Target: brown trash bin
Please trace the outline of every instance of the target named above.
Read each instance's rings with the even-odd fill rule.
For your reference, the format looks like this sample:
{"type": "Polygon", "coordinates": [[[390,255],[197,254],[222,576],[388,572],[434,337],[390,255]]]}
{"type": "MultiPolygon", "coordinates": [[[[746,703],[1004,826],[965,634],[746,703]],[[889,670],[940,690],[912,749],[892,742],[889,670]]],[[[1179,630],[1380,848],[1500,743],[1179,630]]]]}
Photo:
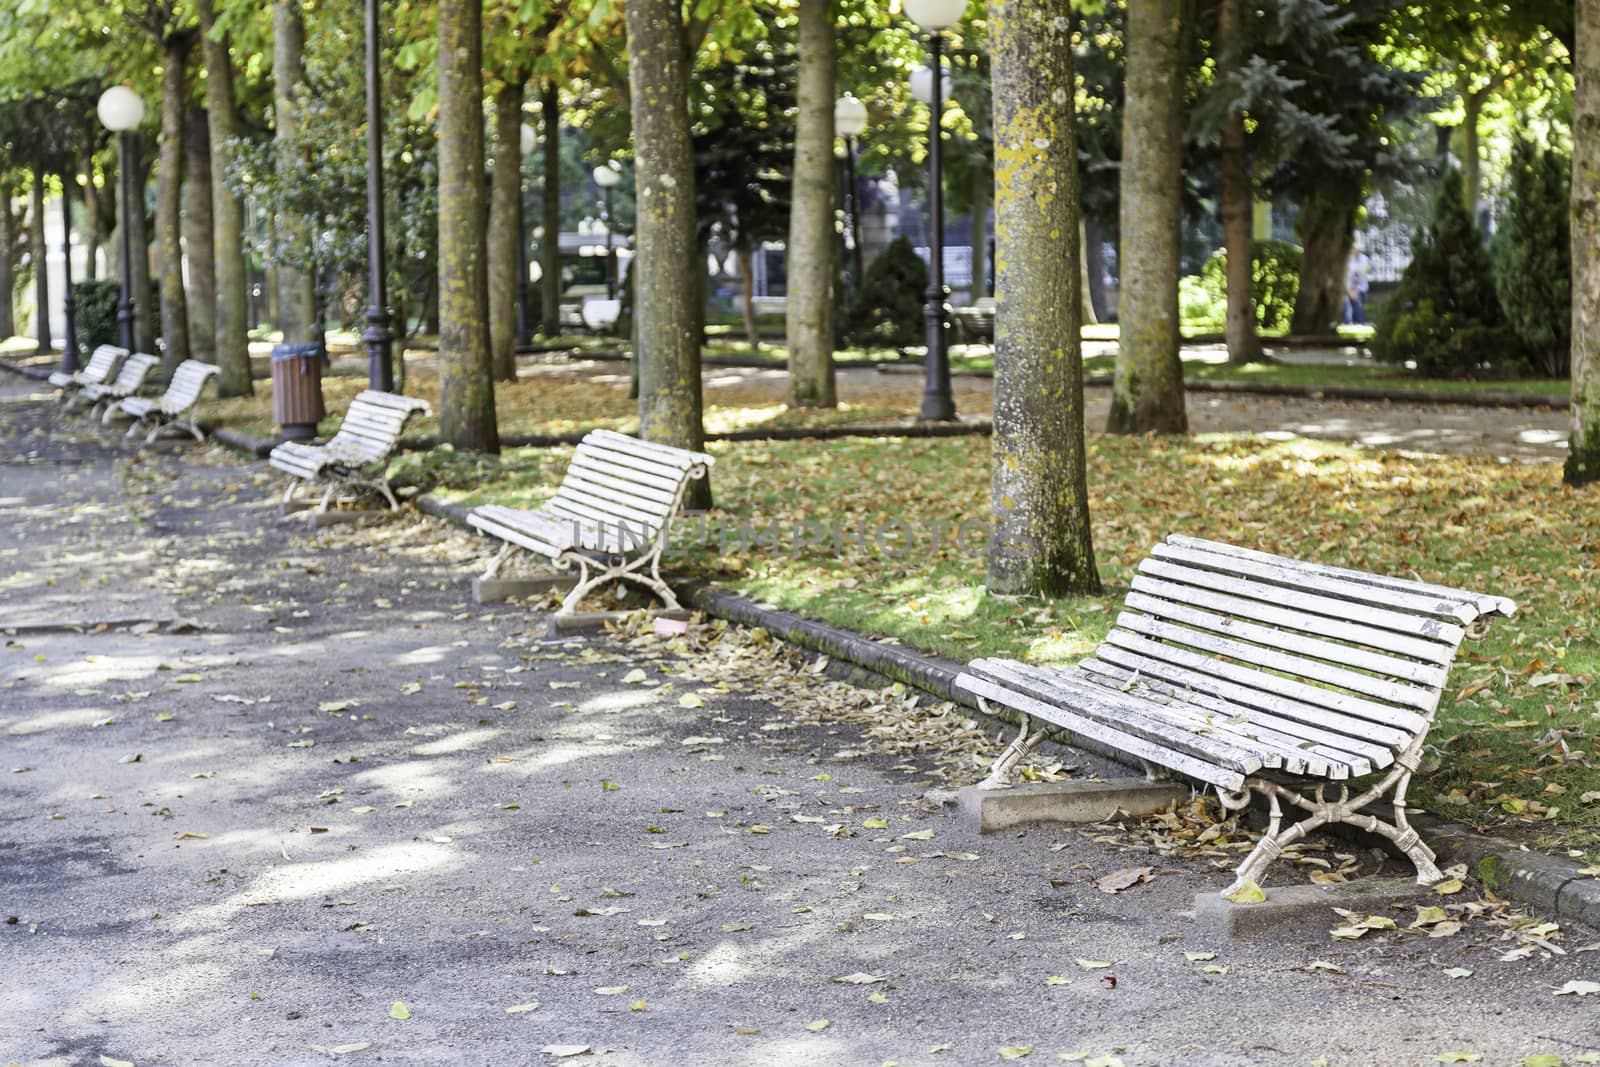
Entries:
{"type": "Polygon", "coordinates": [[[274,347],[271,358],[274,421],[280,426],[282,440],[307,440],[315,437],[317,426],[325,414],[321,385],[321,346],[315,343],[281,344],[274,347]]]}

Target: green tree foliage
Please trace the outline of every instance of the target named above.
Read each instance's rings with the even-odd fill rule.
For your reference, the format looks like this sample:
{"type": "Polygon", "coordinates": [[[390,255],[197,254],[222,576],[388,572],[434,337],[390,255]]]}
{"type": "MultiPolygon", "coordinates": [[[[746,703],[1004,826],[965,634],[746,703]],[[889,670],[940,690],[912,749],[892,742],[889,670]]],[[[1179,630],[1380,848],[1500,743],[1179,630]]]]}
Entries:
{"type": "Polygon", "coordinates": [[[1506,326],[1492,279],[1488,253],[1466,206],[1461,175],[1452,169],[1443,179],[1430,226],[1412,240],[1412,259],[1397,288],[1379,312],[1372,343],[1373,356],[1387,363],[1413,361],[1422,375],[1468,377],[1505,370],[1521,361],[1515,333],[1506,326]]]}
{"type": "Polygon", "coordinates": [[[1571,327],[1570,158],[1553,149],[1542,149],[1525,139],[1515,147],[1509,193],[1502,224],[1494,239],[1492,263],[1496,291],[1510,328],[1515,331],[1535,372],[1552,377],[1566,377],[1571,367],[1571,327]]]}
{"type": "Polygon", "coordinates": [[[924,343],[926,325],[924,299],[929,280],[928,266],[916,253],[908,239],[900,237],[893,240],[867,268],[858,300],[848,318],[847,337],[850,343],[866,347],[887,347],[900,348],[924,343]]]}
{"type": "MultiPolygon", "coordinates": [[[[1274,331],[1287,325],[1294,309],[1299,287],[1302,262],[1301,250],[1290,242],[1279,240],[1259,240],[1252,244],[1252,281],[1257,328],[1274,331]]],[[[1227,280],[1227,251],[1219,248],[1203,265],[1200,277],[1202,286],[1215,302],[1225,305],[1227,280]]]]}
{"type": "Polygon", "coordinates": [[[100,345],[119,343],[119,324],[117,315],[120,292],[119,284],[112,280],[74,282],[72,289],[75,305],[76,338],[80,347],[91,352],[100,345]]]}

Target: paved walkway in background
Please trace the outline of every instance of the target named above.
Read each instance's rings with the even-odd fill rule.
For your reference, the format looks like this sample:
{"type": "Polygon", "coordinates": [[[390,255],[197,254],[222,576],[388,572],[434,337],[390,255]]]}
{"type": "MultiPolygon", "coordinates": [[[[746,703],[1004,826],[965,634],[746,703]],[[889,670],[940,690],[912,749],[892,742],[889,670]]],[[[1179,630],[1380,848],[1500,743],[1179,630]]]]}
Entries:
{"type": "Polygon", "coordinates": [[[756,639],[700,629],[676,644],[645,636],[551,646],[537,614],[469,610],[466,589],[483,550],[453,530],[415,516],[310,537],[276,525],[268,475],[220,450],[181,446],[137,459],[115,439],[57,423],[24,382],[0,378],[0,533],[5,621],[26,620],[0,651],[0,1063],[48,1067],[90,1064],[542,1064],[587,1047],[573,1062],[612,1065],[985,1065],[1030,1047],[1029,1061],[1146,1065],[1429,1065],[1445,1050],[1476,1050],[1489,1065],[1600,1049],[1600,1022],[1589,999],[1553,995],[1566,981],[1597,976],[1584,931],[1542,932],[1568,954],[1556,957],[1485,914],[1447,938],[1403,928],[1332,940],[1333,913],[1256,943],[1225,944],[1195,926],[1192,898],[1222,886],[1238,845],[1181,819],[1128,832],[1036,829],[982,839],[944,803],[964,768],[940,757],[955,728],[897,698],[834,683],[756,639]],[[1108,894],[1094,879],[1141,867],[1148,881],[1108,894]],[[895,719],[898,735],[860,725],[895,719]]]}

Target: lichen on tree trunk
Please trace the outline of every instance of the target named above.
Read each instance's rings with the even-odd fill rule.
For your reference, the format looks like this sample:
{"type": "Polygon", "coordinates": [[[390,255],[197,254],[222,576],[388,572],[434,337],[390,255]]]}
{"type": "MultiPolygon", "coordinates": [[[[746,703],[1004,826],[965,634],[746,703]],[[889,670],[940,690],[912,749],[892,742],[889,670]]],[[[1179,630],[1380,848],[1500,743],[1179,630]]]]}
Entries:
{"type": "Polygon", "coordinates": [[[1079,194],[1072,55],[1073,19],[1056,0],[994,0],[989,4],[996,154],[996,334],[991,507],[993,519],[988,558],[987,588],[995,594],[1095,594],[1101,589],[1094,558],[1088,506],[1080,333],[1079,194]]]}
{"type": "Polygon", "coordinates": [[[540,99],[544,148],[542,163],[542,220],[543,236],[540,241],[541,257],[541,334],[550,339],[560,334],[559,302],[560,296],[560,120],[558,88],[554,82],[547,82],[542,89],[540,99]]]}
{"type": "Polygon", "coordinates": [[[788,348],[789,403],[793,407],[826,408],[838,405],[833,364],[836,262],[835,204],[837,176],[833,153],[836,46],[829,0],[797,0],[799,66],[787,272],[786,327],[788,348]]]}
{"type": "Polygon", "coordinates": [[[215,363],[215,295],[217,287],[214,250],[213,165],[209,146],[207,114],[202,107],[190,107],[187,112],[185,124],[185,168],[182,213],[182,232],[192,298],[186,303],[192,356],[207,362],[215,363]]]}
{"type": "Polygon", "coordinates": [[[1302,246],[1302,258],[1299,283],[1290,329],[1295,334],[1325,334],[1341,320],[1346,292],[1346,272],[1351,246],[1354,216],[1362,196],[1360,184],[1346,175],[1340,175],[1333,186],[1318,190],[1304,199],[1296,224],[1296,231],[1302,246]]]}
{"type": "MultiPolygon", "coordinates": [[[[309,165],[300,150],[284,147],[294,144],[299,134],[299,97],[304,91],[304,26],[298,0],[274,0],[274,118],[280,153],[276,163],[281,178],[286,184],[295,182],[309,165]]],[[[303,266],[281,261],[278,265],[278,325],[287,343],[308,343],[321,340],[316,331],[313,274],[303,266]]],[[[284,211],[275,220],[279,242],[309,262],[312,248],[311,231],[307,221],[284,211]]]]}
{"type": "Polygon", "coordinates": [[[487,253],[483,194],[484,154],[482,52],[482,0],[440,0],[438,20],[438,164],[440,437],[457,449],[490,453],[499,451],[488,329],[487,253]]]}
{"type": "Polygon", "coordinates": [[[44,221],[46,176],[42,170],[34,170],[31,187],[30,235],[35,289],[35,310],[34,317],[35,335],[40,353],[54,351],[50,324],[48,272],[48,252],[44,221]]]}
{"type": "Polygon", "coordinates": [[[1567,484],[1578,486],[1600,482],[1600,0],[1577,0],[1577,31],[1573,70],[1575,80],[1571,195],[1572,295],[1572,354],[1571,435],[1564,475],[1567,484]]]}
{"type": "Polygon", "coordinates": [[[521,258],[519,247],[522,233],[521,214],[521,132],[524,85],[516,71],[494,95],[495,137],[488,233],[489,326],[492,373],[495,381],[515,381],[517,375],[515,358],[517,315],[516,302],[521,258]]]}
{"type": "Polygon", "coordinates": [[[1127,65],[1120,217],[1121,241],[1120,340],[1107,430],[1114,433],[1186,433],[1188,428],[1180,350],[1179,280],[1182,224],[1181,181],[1184,72],[1182,0],[1129,0],[1127,65]]]}
{"type": "MultiPolygon", "coordinates": [[[[1256,328],[1252,278],[1253,242],[1253,201],[1243,109],[1235,107],[1229,110],[1221,122],[1218,190],[1226,253],[1227,303],[1225,329],[1229,363],[1240,364],[1255,362],[1263,359],[1263,349],[1256,328]]],[[[1240,66],[1243,0],[1219,0],[1218,80],[1234,74],[1240,66]]]]}
{"type": "Polygon", "coordinates": [[[219,371],[217,391],[222,398],[253,394],[248,344],[249,316],[247,268],[244,253],[244,212],[242,199],[230,189],[224,179],[234,151],[234,142],[240,135],[240,121],[233,93],[233,74],[226,35],[213,40],[214,20],[213,0],[195,0],[201,27],[202,54],[206,70],[206,115],[212,167],[213,258],[216,277],[215,318],[215,356],[219,371]]]}
{"type": "MultiPolygon", "coordinates": [[[[635,158],[637,216],[633,267],[635,331],[639,376],[640,437],[665,444],[699,451],[703,446],[699,321],[692,305],[697,290],[693,270],[698,248],[695,223],[695,194],[688,107],[688,60],[681,6],[676,0],[628,0],[626,13],[629,42],[629,75],[635,158]]],[[[692,509],[710,506],[709,482],[692,485],[686,505],[692,509]]]]}

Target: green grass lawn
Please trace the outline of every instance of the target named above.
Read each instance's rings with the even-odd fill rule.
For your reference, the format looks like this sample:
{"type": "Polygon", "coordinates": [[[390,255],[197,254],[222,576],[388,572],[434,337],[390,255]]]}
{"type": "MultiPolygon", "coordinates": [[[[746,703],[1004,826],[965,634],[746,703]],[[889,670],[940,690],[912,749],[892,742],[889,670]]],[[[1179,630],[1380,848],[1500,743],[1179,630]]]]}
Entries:
{"type": "MultiPolygon", "coordinates": [[[[986,596],[981,540],[957,543],[956,524],[984,522],[988,513],[988,442],[982,439],[866,440],[715,445],[717,510],[709,524],[680,523],[675,567],[802,614],[961,660],[993,654],[1067,664],[1088,653],[1111,625],[1133,567],[1164,534],[1176,532],[1254,545],[1269,551],[1512,596],[1522,610],[1462,652],[1431,736],[1443,765],[1414,788],[1413,799],[1440,813],[1478,823],[1525,823],[1544,842],[1585,847],[1600,838],[1600,762],[1591,732],[1600,714],[1600,640],[1600,509],[1593,498],[1562,488],[1555,467],[1470,458],[1401,456],[1306,440],[1275,442],[1228,434],[1175,440],[1089,436],[1089,455],[1096,548],[1106,595],[1054,601],[986,596]],[[806,521],[842,527],[843,545],[795,543],[806,521]],[[783,533],[769,543],[741,544],[741,522],[753,533],[776,526],[783,533]],[[847,535],[866,530],[867,545],[847,535]]],[[[395,474],[460,502],[535,503],[549,494],[564,467],[569,450],[511,450],[498,459],[437,453],[401,457],[395,474]]]]}

